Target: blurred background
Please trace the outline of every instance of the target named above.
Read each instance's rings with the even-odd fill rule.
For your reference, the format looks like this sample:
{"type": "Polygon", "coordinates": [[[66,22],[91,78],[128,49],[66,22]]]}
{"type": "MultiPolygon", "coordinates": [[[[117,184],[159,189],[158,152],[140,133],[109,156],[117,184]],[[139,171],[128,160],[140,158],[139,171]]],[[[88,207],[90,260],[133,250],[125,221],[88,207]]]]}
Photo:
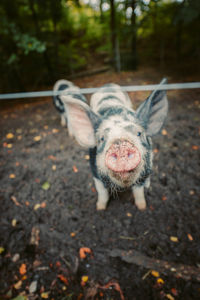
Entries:
{"type": "Polygon", "coordinates": [[[26,91],[40,89],[51,86],[57,79],[64,78],[71,79],[85,75],[90,75],[108,70],[121,71],[141,69],[149,66],[163,71],[168,70],[177,74],[198,74],[200,70],[200,0],[194,0],[72,0],[0,0],[0,92],[26,91]]]}

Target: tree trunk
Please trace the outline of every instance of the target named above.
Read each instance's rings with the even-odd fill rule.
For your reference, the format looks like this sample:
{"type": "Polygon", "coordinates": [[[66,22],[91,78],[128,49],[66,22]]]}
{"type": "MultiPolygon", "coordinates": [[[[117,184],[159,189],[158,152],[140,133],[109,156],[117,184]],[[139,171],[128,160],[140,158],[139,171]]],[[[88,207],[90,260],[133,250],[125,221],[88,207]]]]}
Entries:
{"type": "Polygon", "coordinates": [[[114,67],[117,72],[120,72],[121,69],[120,56],[119,44],[117,34],[116,22],[115,5],[114,0],[110,0],[110,22],[111,34],[112,52],[113,63],[114,67]]]}
{"type": "Polygon", "coordinates": [[[133,69],[136,69],[137,67],[138,62],[137,51],[137,31],[136,16],[135,12],[136,4],[136,0],[132,0],[131,2],[132,14],[131,18],[132,34],[131,50],[132,54],[132,65],[133,69]]]}

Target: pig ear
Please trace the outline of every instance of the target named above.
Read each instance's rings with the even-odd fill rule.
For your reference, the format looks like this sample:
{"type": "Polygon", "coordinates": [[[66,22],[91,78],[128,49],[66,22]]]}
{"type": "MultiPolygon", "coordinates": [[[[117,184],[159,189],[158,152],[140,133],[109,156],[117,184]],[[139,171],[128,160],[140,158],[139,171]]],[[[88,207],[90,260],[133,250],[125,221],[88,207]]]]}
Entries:
{"type": "Polygon", "coordinates": [[[68,124],[69,124],[72,135],[74,135],[78,143],[82,146],[86,148],[91,148],[95,147],[96,143],[95,134],[95,127],[97,123],[99,118],[90,108],[87,104],[80,100],[75,99],[71,97],[63,95],[61,98],[63,102],[67,112],[68,124]]]}
{"type": "Polygon", "coordinates": [[[146,134],[149,136],[152,136],[158,133],[161,129],[167,116],[168,110],[168,102],[166,94],[166,93],[167,92],[162,90],[162,84],[163,84],[167,83],[167,79],[165,77],[161,82],[158,88],[154,91],[152,93],[139,107],[136,112],[137,116],[146,130],[146,134]]]}

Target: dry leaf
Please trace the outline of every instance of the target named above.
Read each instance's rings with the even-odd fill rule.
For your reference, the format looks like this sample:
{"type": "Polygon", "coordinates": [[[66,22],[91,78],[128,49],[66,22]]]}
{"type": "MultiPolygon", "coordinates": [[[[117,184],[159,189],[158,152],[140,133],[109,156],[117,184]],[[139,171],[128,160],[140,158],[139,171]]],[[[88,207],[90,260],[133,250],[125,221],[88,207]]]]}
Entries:
{"type": "Polygon", "coordinates": [[[58,278],[67,285],[69,284],[68,279],[61,274],[60,275],[59,273],[58,278]]]}
{"type": "Polygon", "coordinates": [[[187,235],[189,240],[192,241],[193,241],[193,239],[192,235],[188,233],[187,235]]]}
{"type": "Polygon", "coordinates": [[[12,221],[12,226],[15,227],[17,223],[17,221],[18,220],[14,219],[12,221]]]}
{"type": "Polygon", "coordinates": [[[58,133],[60,131],[57,129],[52,129],[52,133],[58,133]]]}
{"type": "Polygon", "coordinates": [[[9,175],[9,178],[13,179],[16,178],[16,175],[12,173],[12,174],[9,175]]]}
{"type": "Polygon", "coordinates": [[[0,254],[2,254],[5,250],[5,248],[1,247],[0,248],[0,254]]]}
{"type": "Polygon", "coordinates": [[[158,278],[157,281],[158,284],[164,284],[164,280],[162,278],[158,278]]]}
{"type": "Polygon", "coordinates": [[[166,195],[165,197],[164,195],[162,198],[162,201],[166,201],[167,199],[166,195]]]}
{"type": "Polygon", "coordinates": [[[154,277],[159,277],[160,274],[158,274],[160,273],[154,270],[152,270],[151,273],[154,277]]]}
{"type": "Polygon", "coordinates": [[[174,236],[171,236],[170,239],[172,242],[178,242],[178,238],[174,236]]]}
{"type": "Polygon", "coordinates": [[[52,170],[55,171],[56,169],[56,165],[52,165],[52,170]]]}
{"type": "Polygon", "coordinates": [[[153,151],[154,153],[158,153],[159,151],[156,147],[153,151]]]}
{"type": "Polygon", "coordinates": [[[74,164],[73,169],[73,170],[76,174],[78,171],[78,170],[76,166],[74,164]]]}
{"type": "Polygon", "coordinates": [[[90,159],[89,155],[85,155],[85,159],[88,160],[90,159]]]}
{"type": "Polygon", "coordinates": [[[11,139],[15,137],[14,136],[12,133],[8,133],[6,136],[7,139],[11,139]]]}
{"type": "Polygon", "coordinates": [[[41,136],[36,136],[32,139],[34,139],[35,142],[36,140],[36,142],[41,140],[41,136]]]}
{"type": "Polygon", "coordinates": [[[192,148],[194,150],[198,150],[199,148],[199,146],[195,145],[193,145],[192,148]]]}
{"type": "Polygon", "coordinates": [[[174,297],[170,294],[166,294],[166,297],[170,300],[174,300],[174,297]]]}
{"type": "Polygon", "coordinates": [[[48,299],[49,295],[47,292],[43,292],[42,294],[41,292],[41,297],[44,299],[48,299]]]}
{"type": "Polygon", "coordinates": [[[42,202],[40,205],[41,208],[45,208],[46,206],[46,202],[42,202]]]}
{"type": "Polygon", "coordinates": [[[174,296],[177,296],[178,294],[177,290],[174,288],[172,288],[171,291],[174,296]]]}
{"type": "Polygon", "coordinates": [[[15,196],[11,196],[11,200],[15,203],[16,206],[21,206],[21,205],[17,200],[15,196]]]}
{"type": "Polygon", "coordinates": [[[36,210],[40,208],[41,207],[40,204],[36,204],[34,207],[34,210],[36,210]]]}
{"type": "Polygon", "coordinates": [[[19,281],[15,284],[14,283],[14,288],[18,290],[19,289],[20,289],[22,285],[22,281],[21,280],[19,281]]]}
{"type": "Polygon", "coordinates": [[[81,259],[85,259],[86,257],[86,253],[92,254],[92,250],[91,249],[86,247],[82,247],[81,249],[80,247],[79,254],[79,255],[81,259]]]}
{"type": "Polygon", "coordinates": [[[162,131],[162,135],[164,135],[164,136],[168,134],[168,133],[164,128],[162,131]]]}
{"type": "Polygon", "coordinates": [[[26,264],[22,264],[20,267],[19,271],[21,275],[27,274],[26,273],[26,264]]]}
{"type": "Polygon", "coordinates": [[[86,283],[87,282],[89,277],[86,275],[85,275],[81,277],[81,281],[85,282],[86,283]]]}
{"type": "Polygon", "coordinates": [[[128,212],[126,215],[129,217],[132,217],[132,214],[128,212]]]}
{"type": "Polygon", "coordinates": [[[76,233],[75,232],[71,232],[70,235],[71,237],[75,237],[76,235],[76,233]]]}
{"type": "Polygon", "coordinates": [[[11,149],[13,146],[13,144],[9,143],[8,145],[7,143],[7,148],[11,149]]]}
{"type": "Polygon", "coordinates": [[[44,182],[42,186],[43,191],[44,190],[48,190],[50,187],[50,183],[48,182],[44,182]]]}

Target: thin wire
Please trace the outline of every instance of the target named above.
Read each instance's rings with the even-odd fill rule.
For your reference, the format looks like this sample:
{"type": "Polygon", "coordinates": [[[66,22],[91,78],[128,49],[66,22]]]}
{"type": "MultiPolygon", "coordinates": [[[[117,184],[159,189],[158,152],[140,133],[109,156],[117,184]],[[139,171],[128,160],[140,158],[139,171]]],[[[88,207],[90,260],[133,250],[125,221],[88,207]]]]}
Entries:
{"type": "MultiPolygon", "coordinates": [[[[62,94],[63,95],[66,93],[63,91],[59,91],[55,92],[55,91],[50,90],[48,91],[28,92],[12,93],[4,94],[0,94],[0,100],[13,99],[27,98],[46,97],[61,95],[62,94]]],[[[200,88],[200,82],[192,82],[190,83],[182,83],[166,84],[162,84],[162,89],[160,90],[167,90],[188,89],[193,89],[200,88]]],[[[144,85],[126,86],[122,86],[121,85],[120,90],[125,92],[144,91],[152,91],[156,89],[160,89],[160,84],[152,84],[150,85],[144,85]]],[[[99,91],[99,88],[80,88],[80,93],[85,94],[91,94],[99,91]]],[[[108,86],[103,92],[107,92],[111,91],[108,86]]],[[[70,89],[70,93],[73,93],[72,89],[71,91],[70,89]]],[[[73,92],[77,93],[77,90],[73,92]]]]}

